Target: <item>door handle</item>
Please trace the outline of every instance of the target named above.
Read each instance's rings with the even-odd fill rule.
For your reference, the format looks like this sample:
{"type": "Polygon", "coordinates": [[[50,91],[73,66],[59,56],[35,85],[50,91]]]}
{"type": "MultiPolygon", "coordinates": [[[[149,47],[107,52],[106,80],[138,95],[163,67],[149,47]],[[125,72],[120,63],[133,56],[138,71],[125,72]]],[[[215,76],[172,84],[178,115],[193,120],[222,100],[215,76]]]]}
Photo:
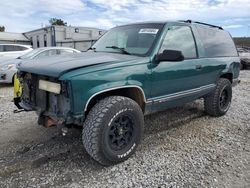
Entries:
{"type": "Polygon", "coordinates": [[[196,69],[199,70],[203,69],[202,68],[202,65],[196,65],[196,69]]]}

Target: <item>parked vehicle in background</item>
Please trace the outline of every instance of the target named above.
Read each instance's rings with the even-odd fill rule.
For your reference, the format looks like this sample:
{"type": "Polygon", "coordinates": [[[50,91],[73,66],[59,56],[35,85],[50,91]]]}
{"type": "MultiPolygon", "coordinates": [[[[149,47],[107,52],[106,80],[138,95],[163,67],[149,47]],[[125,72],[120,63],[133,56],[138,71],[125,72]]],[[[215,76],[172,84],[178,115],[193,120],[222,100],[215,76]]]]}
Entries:
{"type": "Polygon", "coordinates": [[[63,47],[45,47],[43,48],[38,48],[31,51],[23,55],[18,57],[15,59],[8,60],[1,62],[0,63],[0,83],[11,83],[13,82],[14,74],[17,72],[16,65],[24,60],[33,60],[49,57],[57,55],[61,55],[77,53],[82,53],[79,51],[71,48],[63,47]]]}
{"type": "Polygon", "coordinates": [[[18,76],[23,87],[20,105],[27,111],[34,110],[39,114],[38,124],[48,127],[55,125],[63,126],[74,123],[83,126],[82,138],[85,149],[95,160],[104,165],[112,165],[128,159],[135,151],[142,137],[144,125],[144,115],[175,107],[203,97],[206,114],[217,117],[226,114],[230,106],[232,97],[232,86],[238,83],[240,60],[233,41],[229,33],[217,26],[191,21],[178,21],[176,22],[152,22],[132,24],[117,27],[112,29],[105,34],[92,46],[91,50],[74,57],[60,57],[39,61],[39,67],[35,66],[37,62],[33,61],[18,64],[18,76]]]}
{"type": "Polygon", "coordinates": [[[250,47],[240,47],[242,48],[237,48],[239,55],[239,56],[241,60],[241,69],[250,69],[250,47]]]}
{"type": "Polygon", "coordinates": [[[32,47],[29,45],[13,44],[0,44],[0,64],[4,61],[9,59],[13,59],[25,54],[26,53],[30,51],[32,51],[32,47]]]}

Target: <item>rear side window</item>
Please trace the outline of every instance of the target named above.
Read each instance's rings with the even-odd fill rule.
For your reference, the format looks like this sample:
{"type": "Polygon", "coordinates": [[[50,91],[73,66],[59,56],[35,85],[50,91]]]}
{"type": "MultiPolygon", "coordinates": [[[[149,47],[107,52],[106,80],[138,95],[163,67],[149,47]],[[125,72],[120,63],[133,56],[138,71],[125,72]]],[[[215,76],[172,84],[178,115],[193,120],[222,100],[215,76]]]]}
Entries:
{"type": "Polygon", "coordinates": [[[19,51],[23,51],[27,49],[28,48],[26,48],[22,46],[9,45],[5,45],[3,46],[3,50],[4,52],[19,51]]]}
{"type": "Polygon", "coordinates": [[[173,26],[167,33],[165,39],[164,39],[161,47],[159,52],[161,53],[165,50],[177,50],[182,52],[185,58],[185,59],[196,58],[197,56],[196,51],[196,47],[192,32],[189,26],[173,26]]]}
{"type": "Polygon", "coordinates": [[[206,57],[219,57],[234,56],[238,56],[234,43],[229,33],[223,30],[215,28],[210,28],[203,26],[197,26],[197,29],[204,46],[205,52],[206,57]]]}

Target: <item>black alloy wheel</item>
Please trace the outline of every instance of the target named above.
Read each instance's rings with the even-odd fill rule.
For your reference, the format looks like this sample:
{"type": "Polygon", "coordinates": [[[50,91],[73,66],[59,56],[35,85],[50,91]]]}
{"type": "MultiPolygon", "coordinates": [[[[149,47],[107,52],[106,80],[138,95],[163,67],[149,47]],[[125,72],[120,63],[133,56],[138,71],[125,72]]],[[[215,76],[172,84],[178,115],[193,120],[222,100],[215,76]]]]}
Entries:
{"type": "Polygon", "coordinates": [[[134,135],[133,136],[134,124],[132,118],[127,115],[121,115],[117,117],[111,125],[109,131],[109,142],[110,146],[113,150],[118,151],[124,149],[131,141],[134,135]]]}

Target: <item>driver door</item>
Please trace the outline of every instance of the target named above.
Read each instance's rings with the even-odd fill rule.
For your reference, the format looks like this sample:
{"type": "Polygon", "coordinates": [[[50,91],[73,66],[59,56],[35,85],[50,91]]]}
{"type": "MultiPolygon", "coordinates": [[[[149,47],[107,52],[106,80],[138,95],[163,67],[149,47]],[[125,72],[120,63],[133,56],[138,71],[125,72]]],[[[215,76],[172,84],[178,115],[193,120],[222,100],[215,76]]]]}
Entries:
{"type": "Polygon", "coordinates": [[[182,52],[184,57],[184,61],[162,61],[154,65],[152,69],[152,89],[151,93],[152,101],[157,106],[159,106],[158,102],[162,103],[164,108],[165,105],[163,103],[168,102],[168,103],[180,97],[181,98],[186,93],[203,85],[200,79],[201,73],[199,69],[200,60],[197,57],[197,51],[195,42],[191,28],[188,26],[174,26],[168,30],[166,35],[160,48],[159,53],[161,53],[165,50],[177,50],[182,52]]]}

